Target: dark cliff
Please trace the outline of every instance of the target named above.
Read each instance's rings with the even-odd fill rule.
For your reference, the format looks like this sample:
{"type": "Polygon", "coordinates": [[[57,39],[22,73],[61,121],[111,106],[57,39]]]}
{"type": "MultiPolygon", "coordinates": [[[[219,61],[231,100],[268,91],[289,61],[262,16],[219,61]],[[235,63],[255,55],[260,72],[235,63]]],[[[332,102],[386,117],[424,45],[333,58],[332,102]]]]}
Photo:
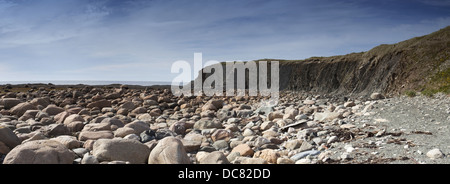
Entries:
{"type": "MultiPolygon", "coordinates": [[[[345,55],[328,57],[314,57],[303,60],[288,60],[264,59],[256,61],[280,61],[280,70],[279,74],[280,80],[280,90],[290,90],[311,92],[319,94],[348,95],[367,95],[374,92],[379,92],[388,95],[396,95],[401,94],[408,90],[419,91],[430,90],[436,92],[444,92],[448,94],[450,91],[450,26],[445,28],[431,34],[414,38],[394,44],[378,46],[366,52],[357,53],[353,53],[345,55]]],[[[204,81],[210,74],[203,74],[204,81]]],[[[246,78],[248,81],[248,73],[246,78]]]]}

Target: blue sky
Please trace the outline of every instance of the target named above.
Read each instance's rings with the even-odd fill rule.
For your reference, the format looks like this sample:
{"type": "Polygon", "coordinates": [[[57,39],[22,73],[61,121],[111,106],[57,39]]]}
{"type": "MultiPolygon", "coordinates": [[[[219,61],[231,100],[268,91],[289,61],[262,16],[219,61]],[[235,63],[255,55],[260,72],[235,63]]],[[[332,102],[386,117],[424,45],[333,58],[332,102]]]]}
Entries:
{"type": "Polygon", "coordinates": [[[170,74],[171,64],[179,59],[193,63],[194,52],[203,52],[203,62],[210,60],[226,61],[239,60],[253,60],[265,58],[288,59],[303,59],[314,56],[329,56],[366,51],[380,44],[388,44],[431,33],[450,25],[450,0],[381,0],[377,1],[365,0],[338,1],[332,0],[285,0],[273,1],[251,0],[247,1],[239,0],[216,1],[212,0],[189,0],[181,1],[157,0],[0,0],[0,81],[73,80],[171,81],[177,74],[170,74]]]}

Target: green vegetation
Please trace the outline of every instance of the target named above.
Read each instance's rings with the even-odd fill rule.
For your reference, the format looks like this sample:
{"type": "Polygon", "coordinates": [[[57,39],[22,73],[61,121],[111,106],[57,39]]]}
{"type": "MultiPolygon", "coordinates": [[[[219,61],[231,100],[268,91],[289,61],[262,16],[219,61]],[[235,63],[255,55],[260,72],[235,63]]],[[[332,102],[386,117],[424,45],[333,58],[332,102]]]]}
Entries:
{"type": "Polygon", "coordinates": [[[425,89],[420,93],[423,95],[429,97],[433,97],[434,94],[438,92],[437,91],[432,89],[425,89]]]}
{"type": "Polygon", "coordinates": [[[416,96],[416,92],[415,91],[411,91],[409,90],[405,92],[405,95],[409,97],[415,97],[416,96]]]}
{"type": "Polygon", "coordinates": [[[435,94],[439,92],[445,93],[446,94],[450,94],[450,68],[447,68],[446,70],[436,73],[431,79],[429,83],[425,87],[425,89],[420,93],[426,96],[432,97],[435,94]]]}

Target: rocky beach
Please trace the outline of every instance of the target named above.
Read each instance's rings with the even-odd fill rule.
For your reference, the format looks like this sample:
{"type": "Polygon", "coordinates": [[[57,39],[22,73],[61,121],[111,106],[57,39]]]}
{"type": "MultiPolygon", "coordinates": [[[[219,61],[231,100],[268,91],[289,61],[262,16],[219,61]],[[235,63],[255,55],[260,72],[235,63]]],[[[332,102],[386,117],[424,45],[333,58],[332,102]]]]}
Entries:
{"type": "Polygon", "coordinates": [[[207,181],[234,182],[238,179],[247,183],[279,183],[277,176],[290,181],[338,182],[391,179],[390,174],[415,179],[419,176],[430,178],[419,169],[404,175],[378,168],[373,173],[357,166],[362,175],[335,166],[363,164],[450,164],[450,0],[378,1],[298,1],[294,0],[274,1],[196,1],[100,0],[30,1],[0,0],[0,166],[12,174],[0,171],[3,175],[34,180],[45,178],[52,181],[54,177],[111,179],[136,178],[149,182],[157,181],[183,183],[196,183],[198,179],[207,181]],[[59,167],[60,173],[27,165],[27,170],[12,164],[65,164],[72,168],[82,166],[73,173],[59,167]],[[104,171],[105,164],[120,164],[131,169],[104,171]],[[223,164],[219,170],[201,164],[223,164]],[[321,166],[300,167],[292,164],[316,164],[321,166]],[[95,168],[94,173],[85,170],[87,164],[95,168]],[[259,168],[250,164],[267,164],[259,168]],[[321,170],[326,164],[331,170],[321,170]]]}
{"type": "Polygon", "coordinates": [[[450,143],[448,135],[450,122],[450,96],[439,93],[430,98],[420,94],[414,97],[400,96],[386,97],[378,93],[372,93],[370,97],[344,96],[339,97],[289,91],[281,91],[280,102],[274,106],[258,106],[260,101],[267,97],[252,96],[236,97],[211,97],[203,96],[175,97],[167,87],[148,88],[122,85],[110,86],[79,86],[29,85],[25,86],[5,85],[0,88],[0,163],[7,164],[168,164],[350,164],[366,163],[370,164],[399,163],[415,164],[422,163],[449,163],[450,143]]]}

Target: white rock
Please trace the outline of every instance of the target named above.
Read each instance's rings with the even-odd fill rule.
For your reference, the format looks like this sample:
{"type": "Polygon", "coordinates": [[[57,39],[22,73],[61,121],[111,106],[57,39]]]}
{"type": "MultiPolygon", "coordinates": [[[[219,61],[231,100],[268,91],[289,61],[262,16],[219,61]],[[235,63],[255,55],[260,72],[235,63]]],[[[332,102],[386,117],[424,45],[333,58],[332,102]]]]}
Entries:
{"type": "Polygon", "coordinates": [[[317,121],[331,121],[338,118],[342,118],[342,114],[337,112],[325,112],[321,113],[315,113],[314,116],[314,120],[317,121]]]}
{"type": "Polygon", "coordinates": [[[88,153],[84,154],[84,155],[81,161],[81,164],[99,164],[99,163],[96,157],[92,155],[89,155],[89,153],[88,153]]]}
{"type": "Polygon", "coordinates": [[[383,95],[379,93],[372,93],[370,96],[371,99],[376,100],[383,98],[383,95]]]}
{"type": "Polygon", "coordinates": [[[361,105],[356,105],[351,108],[353,110],[357,110],[361,108],[361,105]]]}
{"type": "Polygon", "coordinates": [[[344,103],[344,107],[352,107],[356,105],[354,102],[351,101],[349,102],[344,103]]]}
{"type": "Polygon", "coordinates": [[[277,122],[276,120],[276,124],[279,126],[277,127],[283,127],[287,125],[286,121],[284,120],[279,120],[277,122]]]}
{"type": "Polygon", "coordinates": [[[264,130],[268,130],[270,128],[274,125],[274,122],[270,121],[266,121],[262,123],[260,127],[260,129],[264,131],[264,130]]]}
{"type": "Polygon", "coordinates": [[[444,156],[444,154],[440,151],[442,150],[440,150],[436,148],[437,149],[433,149],[429,151],[428,151],[426,155],[430,158],[433,159],[443,158],[444,156]]]}
{"type": "Polygon", "coordinates": [[[356,149],[351,146],[353,145],[346,145],[345,144],[344,149],[346,149],[346,152],[350,153],[354,150],[356,149]]]}
{"type": "Polygon", "coordinates": [[[125,136],[124,139],[132,139],[138,141],[140,141],[140,137],[138,135],[134,134],[129,134],[125,136]]]}
{"type": "Polygon", "coordinates": [[[325,152],[321,152],[318,156],[318,159],[324,161],[325,161],[332,156],[332,152],[330,151],[323,151],[325,152]]]}
{"type": "Polygon", "coordinates": [[[311,164],[311,160],[310,159],[304,158],[305,159],[301,159],[295,162],[295,164],[311,164]]]}
{"type": "Polygon", "coordinates": [[[338,137],[336,136],[332,136],[328,139],[327,144],[328,144],[332,143],[338,140],[338,137]]]}
{"type": "Polygon", "coordinates": [[[378,119],[373,119],[377,122],[380,122],[385,123],[389,122],[389,120],[381,118],[376,118],[378,119]]]}
{"type": "Polygon", "coordinates": [[[315,101],[313,100],[304,100],[303,103],[307,105],[311,105],[315,104],[315,101]]]}
{"type": "Polygon", "coordinates": [[[360,112],[363,114],[367,112],[369,110],[373,109],[373,104],[372,103],[370,104],[365,106],[365,108],[360,112]]]}
{"type": "Polygon", "coordinates": [[[245,136],[251,136],[255,133],[250,129],[245,129],[242,135],[245,136]]]}
{"type": "Polygon", "coordinates": [[[231,124],[232,123],[238,123],[240,120],[237,118],[229,118],[227,121],[227,123],[231,124]]]}
{"type": "Polygon", "coordinates": [[[292,160],[288,158],[282,157],[281,157],[277,159],[277,164],[293,164],[296,163],[292,160]]]}
{"type": "Polygon", "coordinates": [[[374,135],[377,137],[380,137],[384,135],[386,131],[384,128],[383,130],[382,130],[376,133],[378,134],[374,135]]]}
{"type": "Polygon", "coordinates": [[[342,129],[351,129],[357,126],[354,125],[352,124],[344,124],[339,127],[342,129]]]}

